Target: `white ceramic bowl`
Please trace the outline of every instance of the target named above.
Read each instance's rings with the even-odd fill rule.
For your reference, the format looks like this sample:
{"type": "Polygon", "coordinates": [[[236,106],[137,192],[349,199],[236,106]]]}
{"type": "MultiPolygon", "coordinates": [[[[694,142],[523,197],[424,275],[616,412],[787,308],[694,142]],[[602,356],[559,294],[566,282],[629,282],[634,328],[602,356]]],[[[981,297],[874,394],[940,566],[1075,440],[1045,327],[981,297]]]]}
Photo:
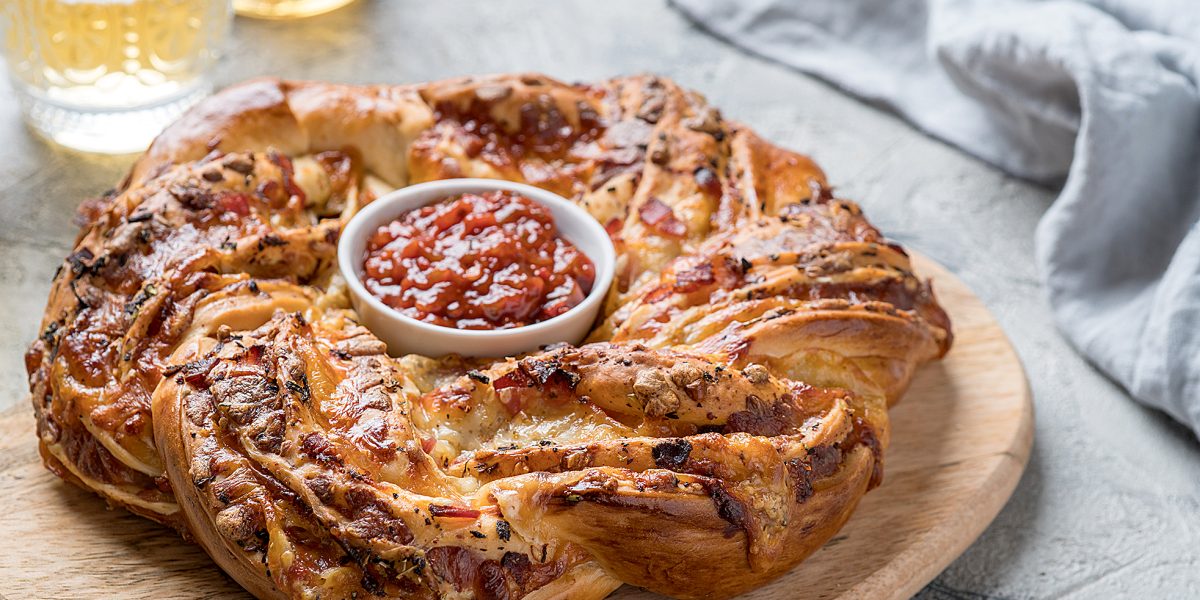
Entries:
{"type": "Polygon", "coordinates": [[[395,356],[413,353],[435,357],[453,353],[469,356],[501,357],[515,355],[557,342],[576,344],[582,340],[593,325],[604,298],[610,288],[614,272],[615,252],[608,234],[590,214],[572,202],[556,194],[528,185],[498,180],[465,178],[435,181],[402,188],[376,199],[351,219],[341,234],[338,250],[339,267],[348,284],[352,303],[364,325],[387,344],[389,353],[395,356]],[[463,330],[426,323],[401,314],[370,293],[362,282],[364,255],[368,238],[381,226],[392,221],[405,212],[448,197],[466,193],[484,193],[497,190],[509,191],[524,196],[549,208],[554,218],[560,235],[570,241],[593,262],[596,277],[592,290],[583,302],[559,316],[527,326],[500,330],[463,330]]]}

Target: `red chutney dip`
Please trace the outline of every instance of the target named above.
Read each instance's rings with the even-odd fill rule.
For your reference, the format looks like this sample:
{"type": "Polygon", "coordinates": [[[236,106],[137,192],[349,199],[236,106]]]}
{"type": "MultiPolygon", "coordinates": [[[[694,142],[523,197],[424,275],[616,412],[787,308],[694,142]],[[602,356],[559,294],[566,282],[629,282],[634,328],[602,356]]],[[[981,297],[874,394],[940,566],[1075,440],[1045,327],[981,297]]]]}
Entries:
{"type": "Polygon", "coordinates": [[[366,244],[363,282],[368,291],[387,305],[412,318],[437,325],[461,329],[506,329],[537,323],[562,314],[583,301],[594,286],[595,270],[591,261],[570,242],[559,235],[549,208],[512,192],[496,191],[479,195],[471,193],[455,196],[406,212],[392,222],[378,228],[366,244]]]}

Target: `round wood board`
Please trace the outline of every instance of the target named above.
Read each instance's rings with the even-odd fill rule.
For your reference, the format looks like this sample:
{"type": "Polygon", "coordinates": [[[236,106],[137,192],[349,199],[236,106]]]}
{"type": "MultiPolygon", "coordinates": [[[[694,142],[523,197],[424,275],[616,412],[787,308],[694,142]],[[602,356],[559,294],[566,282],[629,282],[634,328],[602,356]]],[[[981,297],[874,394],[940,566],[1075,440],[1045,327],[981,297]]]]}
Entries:
{"type": "MultiPolygon", "coordinates": [[[[818,552],[785,576],[743,597],[758,600],[853,598],[901,599],[910,597],[940,573],[986,528],[1012,493],[1028,459],[1033,430],[1031,397],[1023,369],[1011,345],[990,313],[962,282],[934,262],[916,255],[917,272],[932,279],[938,298],[950,315],[956,335],[955,345],[945,359],[922,367],[901,403],[893,409],[891,445],[885,453],[884,484],[867,494],[848,524],[818,552]]],[[[121,511],[107,511],[101,499],[55,478],[42,467],[37,455],[31,410],[23,403],[0,416],[0,598],[227,598],[247,596],[199,550],[165,528],[121,511]]],[[[621,600],[644,600],[662,597],[626,585],[610,597],[621,600]]]]}

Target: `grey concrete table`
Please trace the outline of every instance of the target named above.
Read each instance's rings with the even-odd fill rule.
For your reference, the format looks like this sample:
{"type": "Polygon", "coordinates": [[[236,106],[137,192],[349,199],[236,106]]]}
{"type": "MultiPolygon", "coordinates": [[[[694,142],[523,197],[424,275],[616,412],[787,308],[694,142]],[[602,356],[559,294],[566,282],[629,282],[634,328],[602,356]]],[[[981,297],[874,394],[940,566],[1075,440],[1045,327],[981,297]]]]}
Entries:
{"type": "MultiPolygon", "coordinates": [[[[814,155],[844,196],[859,200],[873,221],[891,236],[949,266],[985,300],[1012,338],[1029,372],[1036,403],[1037,437],[1029,467],[1010,503],[980,539],[918,597],[923,598],[1200,598],[1200,447],[1191,435],[1159,414],[1139,407],[1074,353],[1052,326],[1034,267],[1032,232],[1054,193],[1012,179],[815,80],[741,53],[701,33],[660,1],[551,2],[528,0],[487,3],[362,0],[344,10],[298,23],[238,21],[218,78],[220,85],[259,75],[360,82],[415,82],[466,74],[534,70],[572,81],[647,71],[661,73],[702,92],[728,116],[745,122],[776,143],[814,155]]],[[[83,156],[49,147],[23,129],[10,89],[0,87],[0,358],[0,410],[27,401],[22,352],[37,330],[51,276],[74,240],[73,210],[81,198],[103,192],[120,178],[132,158],[83,156]]]]}

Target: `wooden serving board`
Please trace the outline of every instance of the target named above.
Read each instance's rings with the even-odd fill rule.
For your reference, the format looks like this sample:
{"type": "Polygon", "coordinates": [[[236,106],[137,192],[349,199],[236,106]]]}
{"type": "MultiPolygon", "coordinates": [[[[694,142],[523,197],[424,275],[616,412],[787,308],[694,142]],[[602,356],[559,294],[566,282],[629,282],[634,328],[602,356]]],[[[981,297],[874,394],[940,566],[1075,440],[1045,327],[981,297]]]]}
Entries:
{"type": "MultiPolygon", "coordinates": [[[[866,496],[845,528],[812,557],[785,576],[745,597],[759,600],[849,598],[901,599],[911,596],[940,573],[987,527],[1011,494],[1028,459],[1033,430],[1031,397],[1020,361],[994,318],[962,282],[933,262],[917,256],[917,271],[932,278],[937,295],[951,317],[957,338],[945,360],[922,367],[904,400],[892,411],[892,442],[885,456],[884,483],[866,496]]],[[[221,572],[199,548],[185,543],[170,530],[119,510],[107,510],[101,499],[55,478],[43,468],[37,455],[31,411],[24,403],[0,416],[0,598],[247,598],[247,594],[221,572]]],[[[611,597],[622,600],[661,598],[626,585],[611,597]]]]}

